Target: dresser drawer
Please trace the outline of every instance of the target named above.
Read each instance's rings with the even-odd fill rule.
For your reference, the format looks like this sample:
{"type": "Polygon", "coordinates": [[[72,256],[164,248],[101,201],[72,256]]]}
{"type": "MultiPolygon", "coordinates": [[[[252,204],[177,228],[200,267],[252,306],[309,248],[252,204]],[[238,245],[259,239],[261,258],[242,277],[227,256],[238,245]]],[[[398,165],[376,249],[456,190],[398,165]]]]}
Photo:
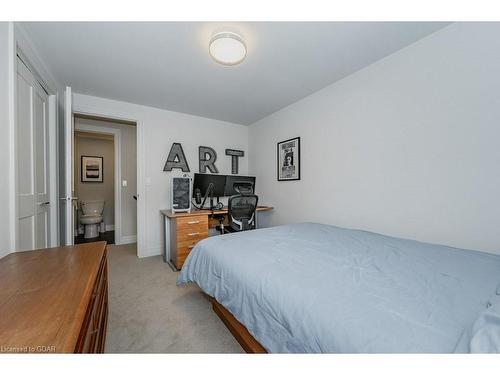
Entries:
{"type": "MultiPolygon", "coordinates": [[[[93,312],[94,328],[98,328],[100,324],[100,318],[103,306],[107,297],[107,265],[108,264],[104,263],[99,276],[93,312]]],[[[106,261],[105,257],[103,261],[106,261]]]]}
{"type": "Polygon", "coordinates": [[[203,232],[205,233],[200,233],[194,236],[189,236],[186,238],[178,240],[176,246],[178,250],[177,253],[179,254],[182,252],[188,252],[200,241],[208,237],[208,232],[203,232]]]}
{"type": "Polygon", "coordinates": [[[94,353],[95,331],[94,324],[91,320],[86,328],[82,336],[82,341],[81,348],[76,352],[83,353],[94,353]]]}
{"type": "Polygon", "coordinates": [[[103,310],[107,304],[107,265],[106,250],[105,250],[97,273],[85,316],[84,322],[81,329],[77,345],[74,351],[81,353],[101,353],[105,350],[103,344],[105,337],[105,332],[102,332],[102,329],[107,329],[103,322],[104,313],[108,312],[103,310]]]}
{"type": "Polygon", "coordinates": [[[208,228],[208,215],[199,215],[197,216],[192,216],[182,217],[176,218],[177,231],[202,230],[208,228]]]}
{"type": "Polygon", "coordinates": [[[107,322],[107,315],[108,311],[107,302],[107,296],[108,292],[107,288],[107,284],[105,284],[103,289],[101,295],[100,307],[98,311],[98,315],[94,318],[97,324],[95,324],[93,332],[94,337],[93,348],[93,353],[103,353],[106,334],[107,322]]]}
{"type": "Polygon", "coordinates": [[[96,295],[92,294],[86,311],[85,316],[75,349],[75,352],[80,353],[88,353],[92,352],[93,342],[93,337],[92,333],[95,328],[95,324],[93,311],[94,311],[96,304],[96,295]]]}
{"type": "Polygon", "coordinates": [[[179,247],[180,245],[184,243],[189,243],[190,244],[195,243],[207,237],[208,237],[208,228],[203,228],[205,229],[193,229],[185,231],[185,230],[177,232],[176,241],[179,247]]]}
{"type": "Polygon", "coordinates": [[[178,256],[186,256],[189,254],[196,244],[190,244],[188,245],[183,245],[178,247],[178,253],[177,251],[178,256]]]}

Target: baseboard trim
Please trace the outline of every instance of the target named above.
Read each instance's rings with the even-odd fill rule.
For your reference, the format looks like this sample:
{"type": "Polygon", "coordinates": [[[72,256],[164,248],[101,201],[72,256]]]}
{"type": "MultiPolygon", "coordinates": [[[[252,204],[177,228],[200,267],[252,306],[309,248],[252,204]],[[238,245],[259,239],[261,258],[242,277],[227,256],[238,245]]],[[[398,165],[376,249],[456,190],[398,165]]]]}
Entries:
{"type": "Polygon", "coordinates": [[[162,247],[159,247],[155,248],[151,248],[142,250],[140,254],[137,254],[139,258],[143,258],[148,257],[162,255],[163,251],[163,249],[162,247]]]}
{"type": "Polygon", "coordinates": [[[137,236],[135,235],[131,235],[133,236],[122,236],[120,240],[120,244],[128,244],[137,242],[137,236]]]}

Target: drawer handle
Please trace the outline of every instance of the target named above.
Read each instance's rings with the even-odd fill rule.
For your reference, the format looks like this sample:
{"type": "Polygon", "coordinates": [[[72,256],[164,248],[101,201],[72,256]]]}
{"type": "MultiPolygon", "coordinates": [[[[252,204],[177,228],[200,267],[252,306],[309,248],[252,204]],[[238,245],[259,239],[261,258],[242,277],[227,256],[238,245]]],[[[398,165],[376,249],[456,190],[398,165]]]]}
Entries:
{"type": "Polygon", "coordinates": [[[188,224],[196,224],[200,223],[199,219],[198,221],[189,221],[188,224]]]}
{"type": "Polygon", "coordinates": [[[188,236],[194,236],[199,235],[199,232],[195,232],[193,233],[189,233],[188,236]]]}

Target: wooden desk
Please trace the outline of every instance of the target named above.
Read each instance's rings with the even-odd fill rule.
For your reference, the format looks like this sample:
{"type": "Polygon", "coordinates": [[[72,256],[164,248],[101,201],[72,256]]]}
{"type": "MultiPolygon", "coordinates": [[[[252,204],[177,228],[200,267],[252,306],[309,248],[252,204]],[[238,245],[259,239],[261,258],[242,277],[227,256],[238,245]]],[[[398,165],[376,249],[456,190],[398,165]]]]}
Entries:
{"type": "MultiPolygon", "coordinates": [[[[184,212],[173,213],[171,210],[162,210],[160,211],[164,218],[165,230],[165,247],[164,258],[165,262],[169,263],[173,269],[177,270],[181,269],[184,262],[189,253],[196,243],[209,236],[209,228],[213,228],[220,223],[218,220],[212,217],[212,215],[226,215],[225,222],[227,224],[227,209],[219,210],[199,210],[195,209],[188,213],[184,212]]],[[[258,206],[256,210],[259,212],[273,210],[272,206],[258,206]]]]}
{"type": "Polygon", "coordinates": [[[103,353],[107,326],[108,304],[108,293],[106,247],[106,241],[73,246],[14,253],[8,255],[0,260],[0,353],[103,353]]]}

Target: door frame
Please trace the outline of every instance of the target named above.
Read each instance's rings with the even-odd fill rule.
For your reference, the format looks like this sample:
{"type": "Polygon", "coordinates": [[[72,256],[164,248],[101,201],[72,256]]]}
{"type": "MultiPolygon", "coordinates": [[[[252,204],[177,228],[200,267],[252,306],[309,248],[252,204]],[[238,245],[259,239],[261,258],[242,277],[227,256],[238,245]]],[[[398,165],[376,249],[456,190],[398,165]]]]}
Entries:
{"type": "Polygon", "coordinates": [[[64,133],[62,141],[64,151],[60,158],[64,158],[64,173],[63,190],[65,195],[60,199],[64,201],[63,211],[61,209],[61,216],[64,211],[64,245],[69,246],[74,244],[75,230],[74,232],[75,223],[74,219],[75,213],[74,205],[75,201],[73,196],[74,192],[74,168],[73,164],[74,154],[74,120],[72,104],[72,90],[70,86],[66,86],[64,92],[64,111],[62,128],[64,133]]]}
{"type": "MultiPolygon", "coordinates": [[[[115,183],[114,192],[114,218],[115,244],[118,245],[123,244],[122,237],[122,217],[121,215],[122,211],[121,202],[122,198],[121,171],[121,130],[109,127],[97,125],[79,124],[77,124],[75,120],[74,131],[82,131],[100,134],[113,134],[114,150],[114,185],[115,183]]],[[[81,113],[74,112],[75,118],[81,113]]],[[[72,166],[75,167],[75,160],[72,160],[72,166]]],[[[75,174],[75,179],[80,177],[75,174]]],[[[77,155],[73,155],[74,158],[77,155]]]]}
{"type": "Polygon", "coordinates": [[[57,150],[58,142],[58,131],[57,126],[59,119],[57,105],[59,97],[57,91],[45,81],[23,51],[14,35],[14,25],[9,23],[9,67],[9,109],[10,113],[9,122],[10,171],[9,173],[10,221],[10,252],[18,252],[19,246],[18,210],[19,210],[17,197],[18,179],[17,166],[18,168],[17,151],[17,89],[18,59],[22,62],[33,75],[35,79],[47,93],[48,97],[48,105],[49,117],[48,121],[49,135],[49,158],[50,198],[51,204],[50,211],[50,222],[49,247],[54,247],[59,245],[59,226],[58,222],[59,214],[59,188],[58,184],[59,178],[59,170],[57,150]]]}
{"type": "Polygon", "coordinates": [[[59,119],[58,112],[58,104],[59,100],[58,93],[54,94],[49,94],[49,136],[50,158],[50,168],[49,172],[50,178],[50,200],[55,203],[50,205],[50,222],[51,228],[50,241],[50,245],[54,247],[60,245],[59,205],[59,158],[58,154],[59,140],[58,123],[59,119]]]}
{"type": "Polygon", "coordinates": [[[144,126],[143,121],[137,118],[136,115],[111,109],[94,106],[86,106],[77,102],[73,102],[73,112],[76,114],[99,117],[119,121],[134,122],[136,125],[136,141],[137,157],[136,164],[137,184],[136,188],[137,194],[137,226],[136,230],[137,252],[139,258],[145,249],[145,230],[146,226],[145,197],[145,182],[144,173],[145,169],[144,162],[144,148],[143,144],[144,134],[144,126]]]}

